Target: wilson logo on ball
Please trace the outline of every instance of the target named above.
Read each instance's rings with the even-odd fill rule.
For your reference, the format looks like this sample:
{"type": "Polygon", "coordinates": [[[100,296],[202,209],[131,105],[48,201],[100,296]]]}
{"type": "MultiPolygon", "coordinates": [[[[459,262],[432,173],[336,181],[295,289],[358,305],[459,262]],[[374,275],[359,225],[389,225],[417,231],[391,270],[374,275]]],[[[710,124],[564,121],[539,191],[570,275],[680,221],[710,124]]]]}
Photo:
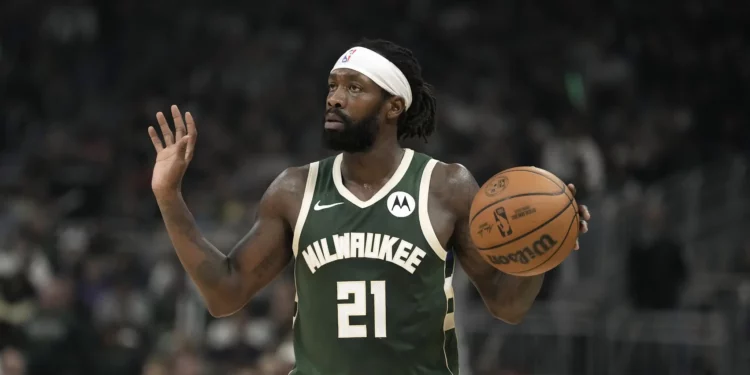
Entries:
{"type": "Polygon", "coordinates": [[[519,251],[505,255],[491,255],[487,257],[490,262],[494,264],[505,264],[514,263],[527,264],[529,260],[545,254],[556,245],[558,242],[548,234],[544,234],[537,240],[532,243],[531,246],[527,246],[519,251]]]}

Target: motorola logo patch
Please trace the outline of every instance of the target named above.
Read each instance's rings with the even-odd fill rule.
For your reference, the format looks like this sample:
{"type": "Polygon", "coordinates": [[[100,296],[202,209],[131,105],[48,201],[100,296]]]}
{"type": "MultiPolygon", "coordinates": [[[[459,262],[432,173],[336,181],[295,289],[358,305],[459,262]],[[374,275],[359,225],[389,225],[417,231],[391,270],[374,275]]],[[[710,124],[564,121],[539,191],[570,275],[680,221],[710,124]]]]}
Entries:
{"type": "Polygon", "coordinates": [[[386,202],[389,212],[396,217],[403,218],[408,216],[412,214],[416,208],[416,203],[414,198],[410,194],[401,191],[397,191],[390,194],[386,202]]]}

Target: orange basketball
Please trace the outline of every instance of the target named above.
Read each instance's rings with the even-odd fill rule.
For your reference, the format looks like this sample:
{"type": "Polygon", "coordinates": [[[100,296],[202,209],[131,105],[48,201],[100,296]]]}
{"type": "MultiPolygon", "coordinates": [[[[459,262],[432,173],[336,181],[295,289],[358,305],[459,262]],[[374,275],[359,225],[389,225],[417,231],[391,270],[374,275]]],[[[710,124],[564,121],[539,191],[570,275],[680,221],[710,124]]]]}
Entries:
{"type": "Polygon", "coordinates": [[[522,276],[530,276],[543,273],[559,265],[570,253],[574,248],[579,232],[578,206],[571,192],[561,180],[548,171],[534,167],[517,167],[500,172],[487,181],[473,199],[470,216],[470,227],[472,241],[487,262],[505,273],[522,276]]]}

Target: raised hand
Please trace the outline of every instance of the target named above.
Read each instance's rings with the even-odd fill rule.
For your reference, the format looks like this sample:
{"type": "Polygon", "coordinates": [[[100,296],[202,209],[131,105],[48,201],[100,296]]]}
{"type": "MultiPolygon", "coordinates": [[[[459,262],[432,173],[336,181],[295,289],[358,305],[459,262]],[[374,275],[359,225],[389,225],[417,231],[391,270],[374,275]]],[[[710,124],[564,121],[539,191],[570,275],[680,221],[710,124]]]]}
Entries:
{"type": "MultiPolygon", "coordinates": [[[[585,205],[579,205],[579,215],[580,221],[579,234],[585,234],[588,230],[588,221],[592,218],[588,209],[585,205]]],[[[567,185],[575,197],[576,192],[576,188],[572,183],[567,185]]],[[[578,250],[580,248],[578,240],[576,240],[576,244],[574,250],[578,250]]]]}
{"type": "Polygon", "coordinates": [[[155,194],[180,192],[182,179],[189,164],[194,154],[194,149],[197,138],[197,130],[192,116],[189,112],[185,113],[185,122],[181,113],[176,105],[171,105],[171,111],[174,124],[175,132],[173,133],[163,113],[159,111],[156,116],[163,137],[163,141],[153,126],[149,126],[148,132],[157,154],[152,176],[152,188],[155,194]]]}

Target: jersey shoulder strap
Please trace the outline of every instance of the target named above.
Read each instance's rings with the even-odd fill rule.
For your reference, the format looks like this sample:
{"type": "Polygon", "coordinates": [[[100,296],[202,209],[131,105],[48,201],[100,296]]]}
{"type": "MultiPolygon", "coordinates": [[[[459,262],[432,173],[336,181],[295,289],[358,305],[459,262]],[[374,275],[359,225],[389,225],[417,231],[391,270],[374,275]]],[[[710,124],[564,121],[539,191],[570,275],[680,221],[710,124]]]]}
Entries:
{"type": "Polygon", "coordinates": [[[314,196],[320,196],[326,192],[336,190],[333,181],[333,169],[335,162],[336,156],[332,156],[327,158],[320,160],[317,174],[317,183],[314,190],[314,196]]]}
{"type": "Polygon", "coordinates": [[[302,201],[295,225],[294,230],[292,246],[294,257],[296,258],[298,252],[300,237],[315,194],[317,181],[319,180],[320,167],[321,161],[316,161],[308,165],[308,172],[302,201]]]}
{"type": "Polygon", "coordinates": [[[438,161],[425,154],[419,153],[415,153],[414,158],[414,163],[418,168],[412,177],[415,181],[415,185],[418,186],[418,214],[420,227],[425,239],[435,253],[441,260],[445,261],[449,253],[442,245],[434,230],[429,214],[429,208],[430,190],[433,171],[438,161]]]}
{"type": "Polygon", "coordinates": [[[406,172],[399,183],[399,188],[412,191],[416,194],[419,192],[421,180],[423,174],[428,163],[432,160],[428,155],[416,152],[413,152],[410,163],[406,172]]]}

